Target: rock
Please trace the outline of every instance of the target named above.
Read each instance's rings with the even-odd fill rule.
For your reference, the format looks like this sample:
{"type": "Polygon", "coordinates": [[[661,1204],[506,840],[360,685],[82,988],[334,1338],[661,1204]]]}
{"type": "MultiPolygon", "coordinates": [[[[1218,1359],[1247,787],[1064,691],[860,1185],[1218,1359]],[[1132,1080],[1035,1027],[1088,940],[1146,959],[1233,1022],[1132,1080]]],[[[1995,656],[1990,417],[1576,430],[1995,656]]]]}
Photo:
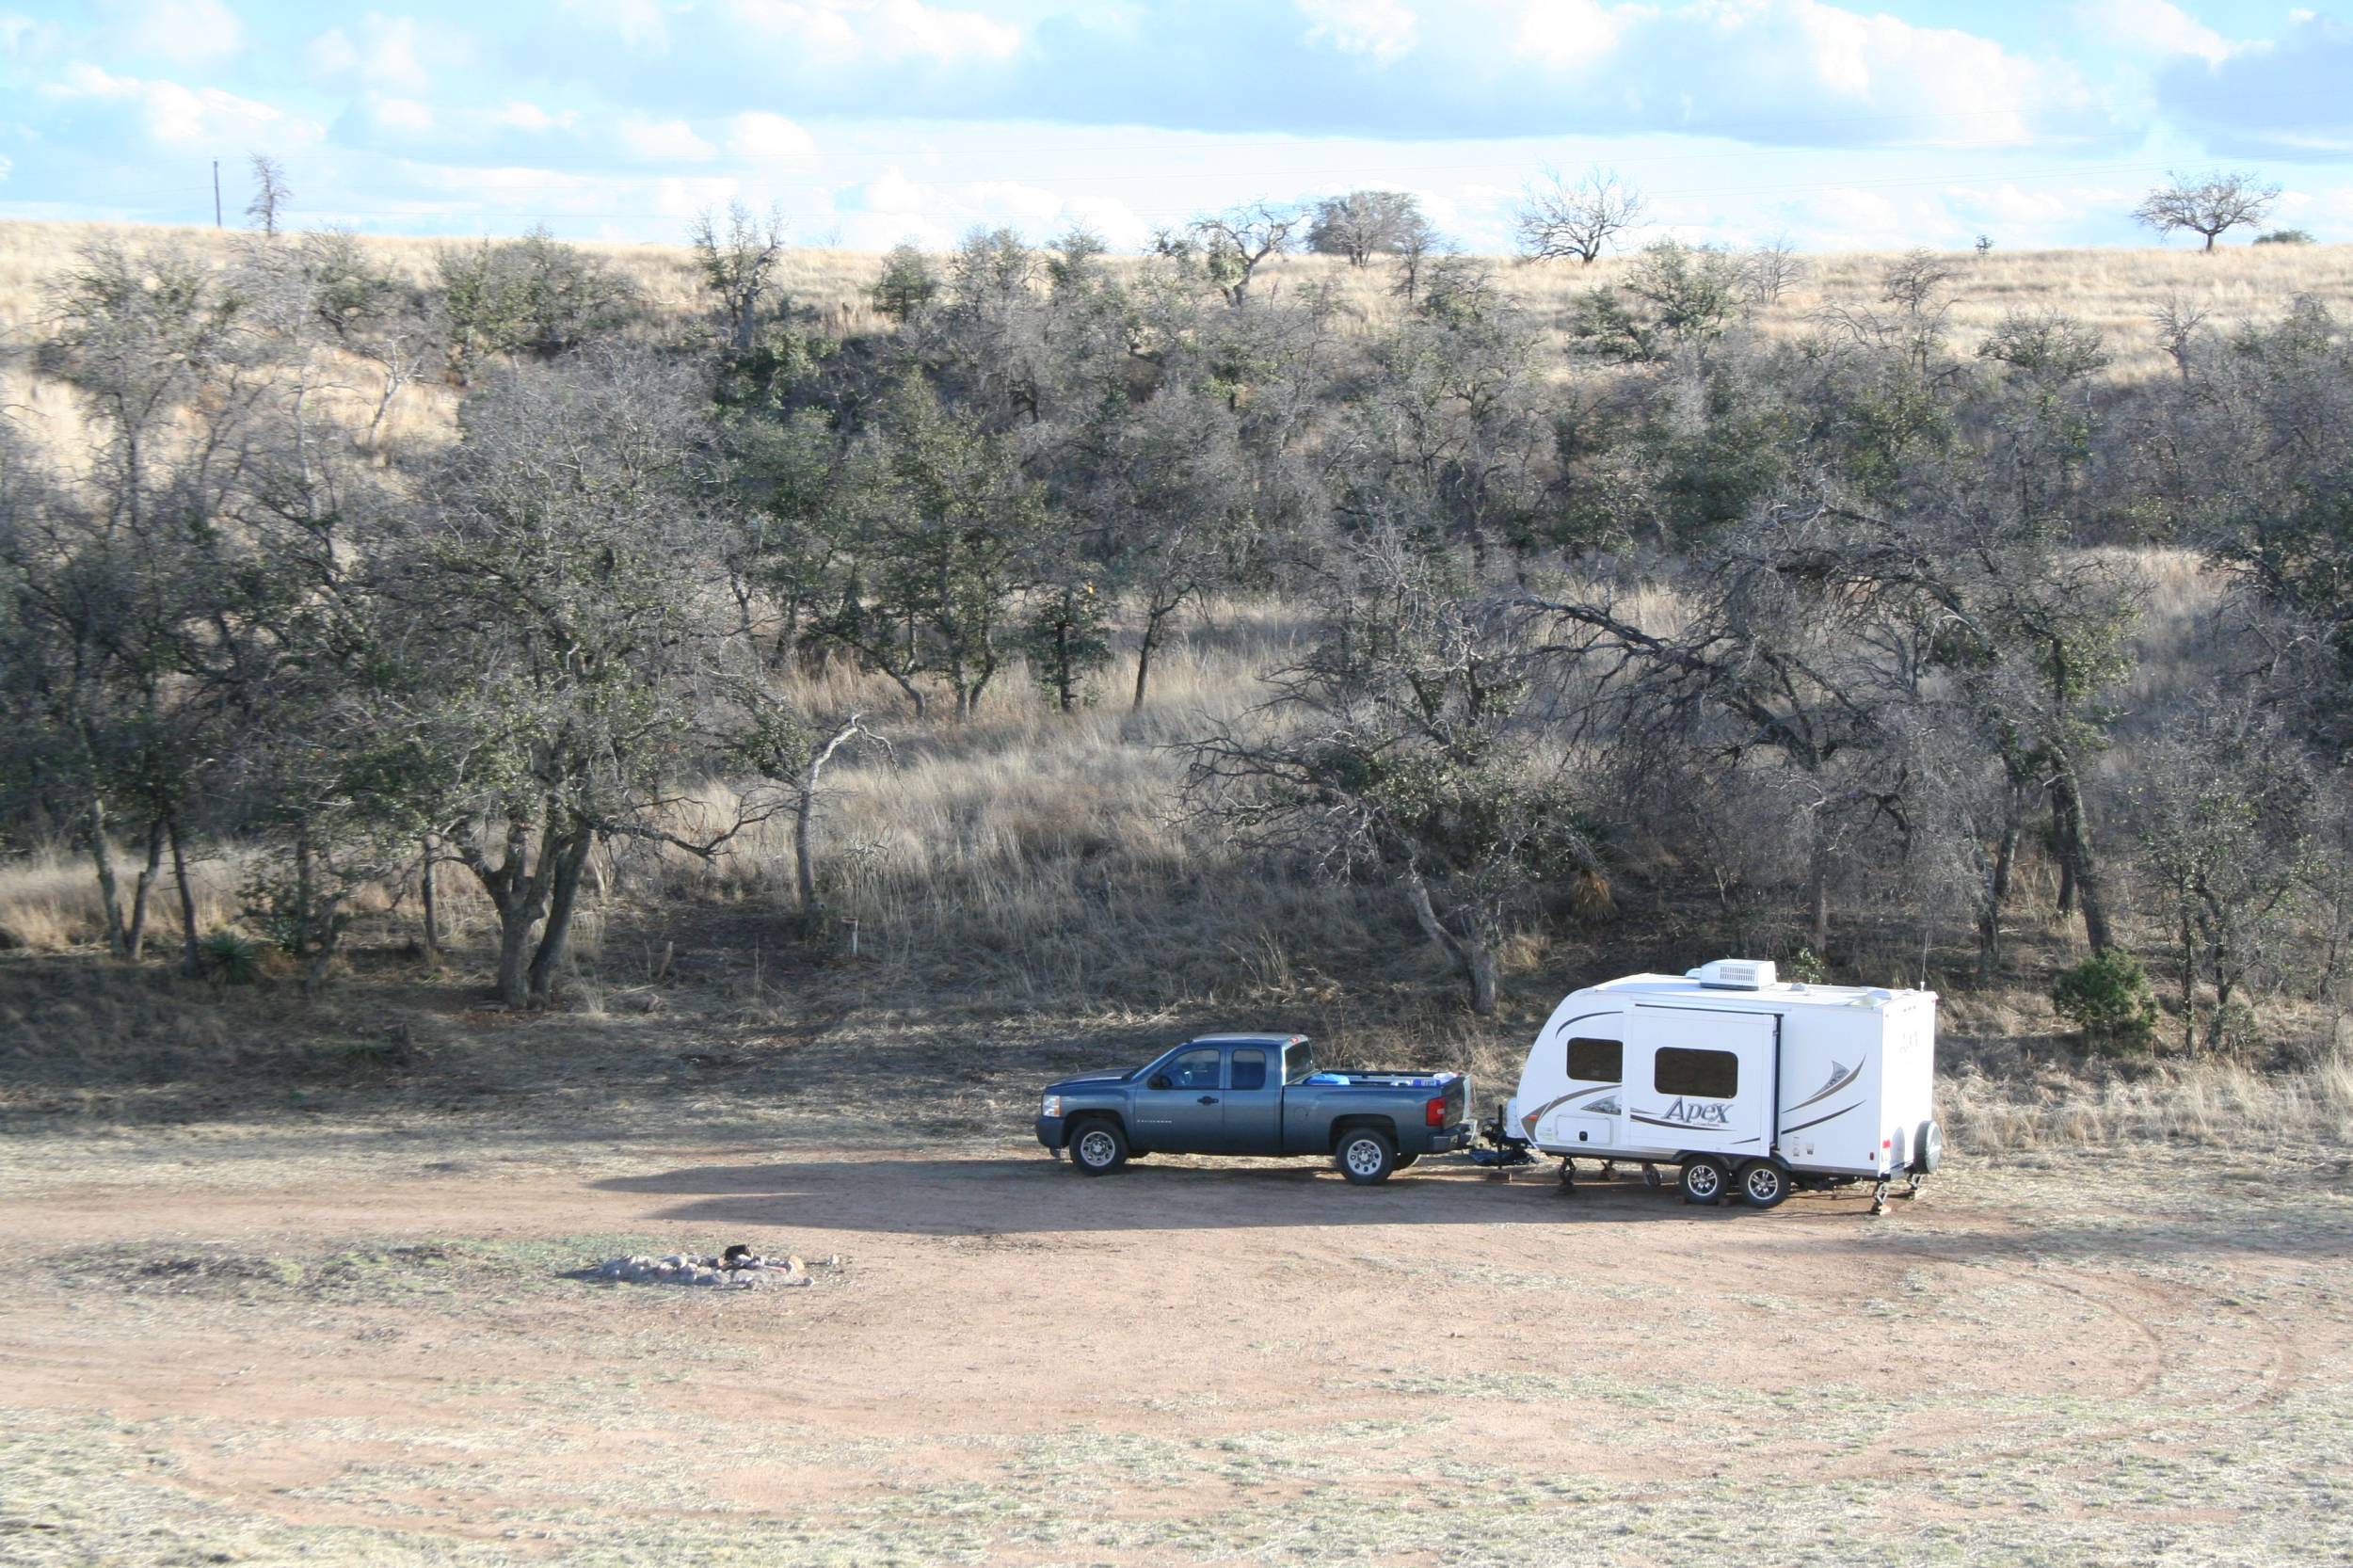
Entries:
{"type": "Polygon", "coordinates": [[[783,1266],[787,1272],[797,1274],[806,1274],[807,1266],[803,1259],[796,1256],[790,1256],[785,1260],[783,1266]]]}

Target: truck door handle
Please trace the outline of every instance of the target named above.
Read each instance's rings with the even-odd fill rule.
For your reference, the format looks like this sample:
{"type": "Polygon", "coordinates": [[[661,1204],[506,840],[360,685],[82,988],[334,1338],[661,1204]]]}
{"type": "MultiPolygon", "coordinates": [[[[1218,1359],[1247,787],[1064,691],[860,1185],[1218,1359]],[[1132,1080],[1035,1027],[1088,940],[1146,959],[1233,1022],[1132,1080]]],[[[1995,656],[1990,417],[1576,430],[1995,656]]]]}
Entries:
{"type": "Polygon", "coordinates": [[[1218,1103],[1216,1096],[1201,1096],[1197,1103],[1204,1105],[1212,1105],[1218,1103]]]}

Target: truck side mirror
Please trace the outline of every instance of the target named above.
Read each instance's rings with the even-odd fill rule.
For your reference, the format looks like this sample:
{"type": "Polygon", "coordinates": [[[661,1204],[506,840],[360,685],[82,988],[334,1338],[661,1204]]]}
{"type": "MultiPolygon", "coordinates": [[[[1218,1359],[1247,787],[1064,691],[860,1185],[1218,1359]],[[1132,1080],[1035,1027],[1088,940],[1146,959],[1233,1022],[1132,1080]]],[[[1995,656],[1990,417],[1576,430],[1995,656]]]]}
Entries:
{"type": "Polygon", "coordinates": [[[1172,1081],[1166,1074],[1157,1074],[1147,1080],[1147,1088],[1154,1090],[1166,1090],[1172,1087],[1172,1081]]]}

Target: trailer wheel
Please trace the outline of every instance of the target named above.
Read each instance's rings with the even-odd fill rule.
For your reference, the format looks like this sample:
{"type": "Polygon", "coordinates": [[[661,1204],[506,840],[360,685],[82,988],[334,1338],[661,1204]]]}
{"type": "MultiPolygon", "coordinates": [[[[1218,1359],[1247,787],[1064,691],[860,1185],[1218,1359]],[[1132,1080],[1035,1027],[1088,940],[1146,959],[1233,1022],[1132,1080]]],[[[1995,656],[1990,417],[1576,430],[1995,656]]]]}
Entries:
{"type": "Polygon", "coordinates": [[[1686,1204],[1715,1205],[1721,1201],[1730,1185],[1730,1176],[1724,1165],[1715,1159],[1703,1157],[1688,1160],[1681,1166],[1681,1186],[1686,1204]]]}
{"type": "Polygon", "coordinates": [[[1124,1165],[1129,1157],[1129,1149],[1116,1123],[1099,1118],[1080,1124],[1068,1144],[1073,1164],[1081,1173],[1090,1176],[1110,1174],[1124,1165]]]}
{"type": "Polygon", "coordinates": [[[1934,1174],[1942,1164],[1943,1142],[1940,1125],[1932,1119],[1923,1123],[1915,1133],[1913,1147],[1914,1153],[1910,1168],[1917,1176],[1934,1174]]]}
{"type": "Polygon", "coordinates": [[[1776,1207],[1785,1199],[1790,1190],[1790,1179],[1787,1172],[1770,1160],[1758,1160],[1748,1165],[1738,1174],[1742,1198],[1752,1207],[1767,1209],[1776,1207]]]}
{"type": "Polygon", "coordinates": [[[1398,1156],[1393,1141],[1377,1128],[1355,1128],[1342,1133],[1335,1151],[1336,1165],[1350,1182],[1357,1184],[1376,1184],[1386,1180],[1397,1167],[1398,1156]]]}

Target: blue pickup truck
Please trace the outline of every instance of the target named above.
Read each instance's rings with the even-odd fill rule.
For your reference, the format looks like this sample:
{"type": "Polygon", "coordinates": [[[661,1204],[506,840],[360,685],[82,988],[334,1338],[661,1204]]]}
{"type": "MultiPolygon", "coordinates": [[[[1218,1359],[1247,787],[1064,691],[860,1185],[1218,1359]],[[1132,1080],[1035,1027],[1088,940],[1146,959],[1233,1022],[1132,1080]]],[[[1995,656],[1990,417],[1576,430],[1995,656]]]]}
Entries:
{"type": "Polygon", "coordinates": [[[1143,1067],[1075,1077],[1046,1086],[1035,1126],[1039,1142],[1057,1155],[1066,1149],[1076,1169],[1087,1175],[1106,1175],[1149,1153],[1330,1157],[1350,1182],[1379,1183],[1423,1155],[1465,1147],[1472,1141],[1467,1078],[1458,1073],[1318,1071],[1309,1041],[1298,1035],[1225,1034],[1187,1040],[1143,1067]]]}

